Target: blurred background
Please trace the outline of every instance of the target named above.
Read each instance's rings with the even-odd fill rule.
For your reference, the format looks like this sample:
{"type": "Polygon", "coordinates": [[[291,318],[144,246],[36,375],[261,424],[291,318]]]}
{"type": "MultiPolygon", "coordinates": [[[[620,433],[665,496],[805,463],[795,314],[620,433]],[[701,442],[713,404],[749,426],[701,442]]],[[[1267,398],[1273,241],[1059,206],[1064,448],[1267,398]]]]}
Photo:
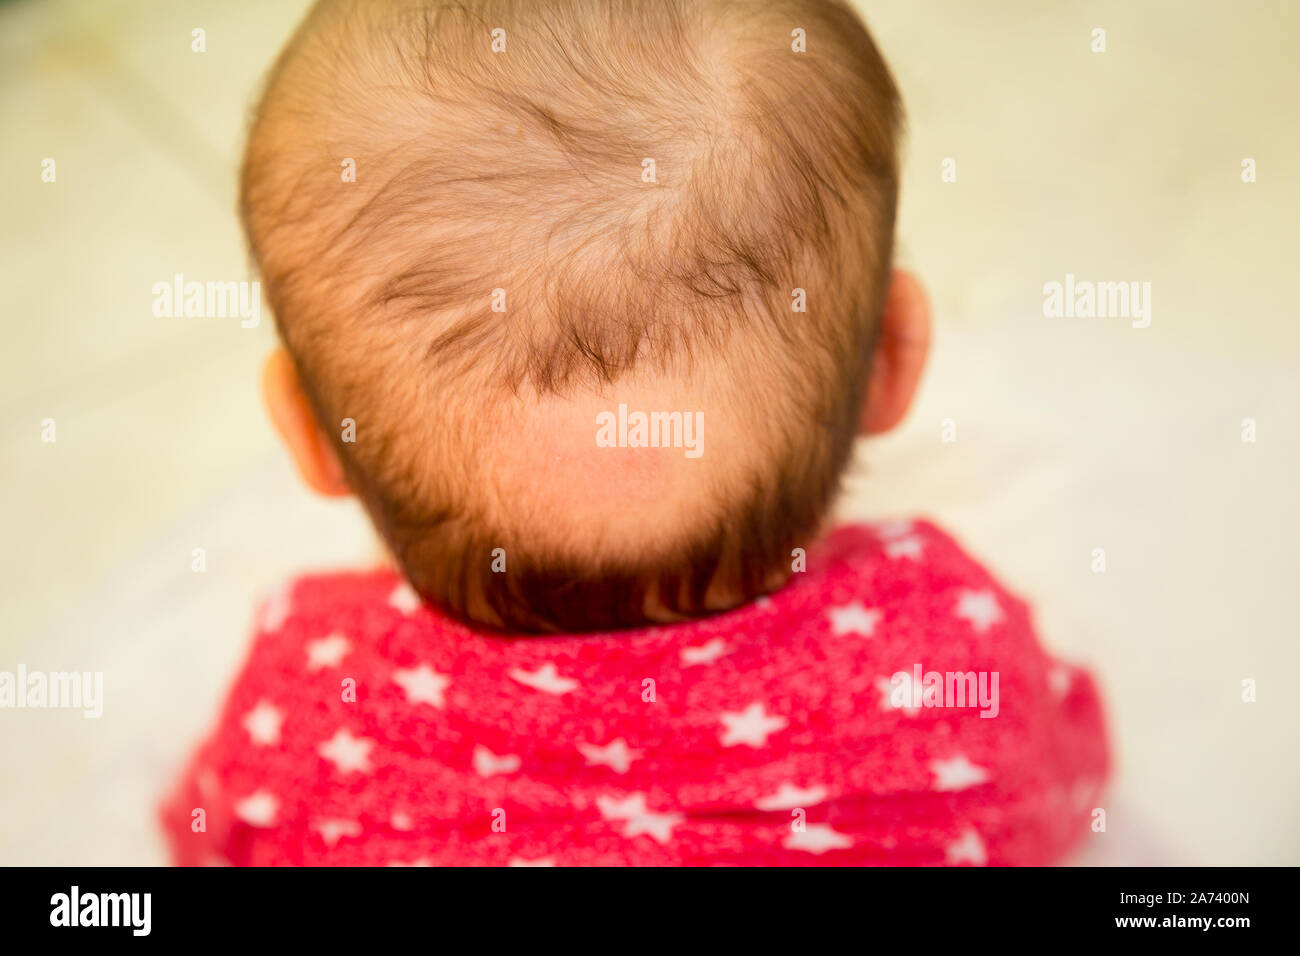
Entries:
{"type": "MultiPolygon", "coordinates": [[[[1300,305],[1300,76],[1295,57],[1300,4],[1285,2],[1102,2],[863,0],[860,6],[901,87],[909,116],[898,259],[928,282],[938,322],[935,352],[917,407],[899,433],[863,445],[840,508],[847,518],[921,514],[939,521],[1035,606],[1046,645],[1094,668],[1105,691],[1119,761],[1106,833],[1093,836],[1079,863],[1300,864],[1300,614],[1300,305]],[[1140,330],[1124,319],[1045,318],[1042,287],[1071,273],[1082,280],[1151,282],[1151,326],[1140,330]],[[1257,701],[1242,702],[1242,680],[1257,681],[1257,701]],[[1242,182],[1243,159],[1256,161],[1257,182],[1242,182]],[[1106,571],[1093,572],[1094,548],[1105,549],[1106,571]],[[1243,419],[1255,421],[1256,441],[1243,442],[1243,419]],[[1093,52],[1095,28],[1105,30],[1106,52],[1093,52]]],[[[370,563],[376,552],[366,521],[352,505],[317,501],[298,485],[261,412],[256,381],[274,336],[269,310],[254,330],[233,319],[158,319],[151,311],[155,281],[251,279],[235,215],[235,177],[247,115],[264,71],[307,5],[303,0],[12,0],[0,4],[0,282],[5,344],[0,350],[0,670],[103,671],[104,716],[90,721],[74,710],[0,710],[0,864],[153,864],[166,862],[152,816],[158,798],[210,721],[243,653],[256,600],[300,570],[370,563]],[[193,548],[206,549],[207,572],[191,571],[193,548]],[[55,419],[57,441],[41,441],[44,419],[55,419]],[[193,30],[205,30],[206,53],[192,52],[193,30]],[[52,157],[57,180],[42,182],[42,162],[52,157]]]]}

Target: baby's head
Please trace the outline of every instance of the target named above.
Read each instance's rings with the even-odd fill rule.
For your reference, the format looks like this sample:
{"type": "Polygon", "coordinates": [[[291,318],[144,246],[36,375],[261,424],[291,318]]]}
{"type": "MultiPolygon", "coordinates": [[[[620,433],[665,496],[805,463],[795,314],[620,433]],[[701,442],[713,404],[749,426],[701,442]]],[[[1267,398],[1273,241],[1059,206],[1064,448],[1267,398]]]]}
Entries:
{"type": "Polygon", "coordinates": [[[791,572],[792,552],[817,536],[858,432],[883,430],[903,416],[924,359],[929,317],[917,284],[890,269],[897,182],[898,94],[861,22],[831,0],[419,0],[391,3],[340,0],[315,7],[279,60],[255,117],[242,175],[242,205],[247,231],[285,346],[268,364],[265,383],[271,414],[308,481],[321,491],[359,495],[408,580],[429,601],[478,623],[514,630],[584,630],[672,620],[730,607],[779,586],[791,572]]]}

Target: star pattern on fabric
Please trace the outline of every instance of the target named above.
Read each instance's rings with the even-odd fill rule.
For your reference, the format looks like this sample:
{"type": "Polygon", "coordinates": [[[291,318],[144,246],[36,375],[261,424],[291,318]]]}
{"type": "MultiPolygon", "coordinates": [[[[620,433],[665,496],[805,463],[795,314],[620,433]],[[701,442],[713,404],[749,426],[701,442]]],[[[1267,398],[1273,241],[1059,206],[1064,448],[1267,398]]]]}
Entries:
{"type": "Polygon", "coordinates": [[[506,755],[498,756],[485,746],[477,744],[474,749],[472,759],[474,768],[478,775],[485,778],[500,774],[508,774],[516,772],[521,766],[521,758],[517,755],[506,755]]]}
{"type": "Polygon", "coordinates": [[[917,536],[910,536],[888,541],[885,545],[885,555],[892,560],[905,559],[920,561],[923,555],[924,540],[917,536]]]}
{"type": "Polygon", "coordinates": [[[755,800],[754,806],[761,811],[780,811],[813,806],[823,801],[829,793],[825,787],[819,786],[801,788],[789,782],[782,784],[774,794],[755,800]]]}
{"type": "Polygon", "coordinates": [[[1059,663],[1055,663],[1049,668],[1048,675],[1049,686],[1054,696],[1059,700],[1068,696],[1073,683],[1073,672],[1071,668],[1059,663]]]}
{"type": "Polygon", "coordinates": [[[644,754],[641,750],[630,749],[623,738],[619,738],[602,747],[580,742],[576,747],[585,758],[588,766],[606,766],[620,774],[626,774],[632,762],[644,754]]]}
{"type": "Polygon", "coordinates": [[[1015,863],[1032,853],[1055,859],[1076,838],[1108,775],[1106,746],[1087,671],[1042,655],[1024,617],[984,571],[930,527],[901,522],[854,530],[830,545],[811,571],[745,609],[635,634],[558,635],[526,640],[467,634],[389,572],[308,576],[283,589],[262,607],[253,654],[219,724],[167,808],[173,851],[188,864],[217,856],[236,866],[264,861],[327,864],[573,866],[746,859],[738,849],[764,864],[889,862],[976,865],[1015,863]],[[1011,721],[897,719],[888,710],[914,716],[922,710],[914,662],[959,664],[986,657],[993,634],[1006,680],[1038,692],[1004,700],[1011,721]],[[1032,851],[988,828],[1008,807],[1041,838],[1032,851]],[[511,844],[467,823],[499,804],[510,808],[511,844]],[[386,690],[359,703],[337,693],[339,677],[386,690]],[[1041,787],[1024,792],[1009,785],[1028,765],[1043,768],[1041,787]],[[207,836],[191,833],[189,813],[204,806],[216,825],[207,836]],[[1046,751],[1051,734],[1025,734],[1038,721],[1049,721],[1065,755],[1046,751]],[[561,843],[539,838],[559,818],[573,824],[561,843]],[[662,689],[658,703],[634,690],[650,676],[662,689]],[[889,741],[882,753],[856,746],[867,737],[889,741]],[[882,823],[877,797],[898,796],[882,823]]]}
{"type": "Polygon", "coordinates": [[[1088,810],[1093,808],[1100,794],[1101,786],[1098,780],[1086,778],[1081,778],[1075,782],[1070,791],[1070,800],[1076,810],[1088,810]]]}
{"type": "Polygon", "coordinates": [[[560,676],[556,664],[548,662],[535,671],[531,672],[518,668],[513,669],[508,673],[512,679],[526,686],[549,694],[562,695],[575,690],[579,685],[578,681],[560,676]]]}
{"type": "Polygon", "coordinates": [[[404,691],[408,702],[413,704],[420,703],[427,704],[440,709],[445,706],[444,692],[451,682],[449,677],[438,672],[427,664],[422,664],[415,668],[394,671],[393,679],[404,691]]]}
{"type": "Polygon", "coordinates": [[[221,789],[219,777],[209,768],[205,767],[197,772],[195,781],[201,795],[205,799],[212,799],[221,789]]]}
{"type": "Polygon", "coordinates": [[[928,764],[935,778],[933,789],[937,791],[958,791],[984,783],[989,779],[988,771],[971,763],[963,754],[947,759],[934,759],[928,764]]]}
{"type": "Polygon", "coordinates": [[[233,804],[233,810],[236,817],[249,825],[257,827],[268,827],[274,824],[279,807],[279,802],[274,795],[264,789],[260,789],[233,804]]]}
{"type": "Polygon", "coordinates": [[[422,602],[418,594],[407,581],[402,581],[393,589],[388,598],[389,605],[404,615],[409,616],[415,614],[422,606],[422,602]]]}
{"type": "Polygon", "coordinates": [[[341,633],[335,632],[323,638],[308,642],[306,648],[308,657],[307,662],[307,670],[313,672],[328,668],[338,667],[351,650],[351,642],[341,633]]]}
{"type": "Polygon", "coordinates": [[[357,820],[341,819],[323,819],[316,822],[314,827],[321,835],[326,846],[333,847],[344,837],[359,837],[363,831],[361,825],[357,820]]]}
{"type": "Polygon", "coordinates": [[[624,822],[623,835],[629,839],[645,833],[661,844],[668,843],[672,835],[672,829],[686,819],[681,813],[656,813],[648,810],[645,794],[637,793],[620,800],[605,796],[597,798],[597,808],[605,819],[624,822]]]}
{"type": "Polygon", "coordinates": [[[914,524],[910,520],[902,519],[893,519],[876,523],[872,527],[878,537],[887,541],[909,536],[914,532],[914,524]]]}
{"type": "Polygon", "coordinates": [[[683,648],[680,652],[680,662],[683,667],[711,664],[716,660],[729,652],[725,642],[720,638],[715,638],[700,646],[683,648]]]}
{"type": "Polygon", "coordinates": [[[265,603],[259,623],[261,630],[268,632],[274,632],[279,631],[292,613],[292,597],[293,591],[292,584],[289,583],[276,590],[265,603]]]}
{"type": "Polygon", "coordinates": [[[951,865],[966,863],[978,866],[984,866],[987,862],[987,853],[985,845],[978,832],[971,828],[966,828],[958,840],[948,843],[945,850],[946,862],[951,865]]]}
{"type": "Polygon", "coordinates": [[[866,637],[872,637],[883,613],[879,610],[867,608],[861,602],[853,602],[849,604],[830,608],[827,612],[830,618],[832,633],[837,636],[856,633],[866,637]]]}
{"type": "Polygon", "coordinates": [[[848,836],[838,832],[826,824],[806,824],[802,829],[791,832],[782,843],[787,849],[804,851],[819,855],[830,850],[850,848],[854,841],[848,836]]]}
{"type": "Polygon", "coordinates": [[[723,712],[720,717],[725,729],[721,735],[720,740],[723,747],[745,745],[756,748],[765,746],[769,735],[778,732],[788,726],[788,720],[780,716],[768,716],[762,702],[753,702],[742,712],[723,712]]]}
{"type": "Polygon", "coordinates": [[[977,633],[983,634],[1003,618],[1003,612],[994,593],[990,589],[974,590],[967,590],[960,591],[959,600],[953,614],[968,621],[977,633]]]}
{"type": "Polygon", "coordinates": [[[318,746],[317,751],[320,756],[334,764],[340,773],[369,772],[370,768],[369,755],[375,743],[369,739],[355,737],[345,728],[340,728],[330,740],[318,746]]]}
{"type": "Polygon", "coordinates": [[[281,726],[285,717],[284,713],[265,700],[260,700],[254,708],[247,713],[241,723],[253,743],[260,746],[273,746],[280,743],[281,735],[281,726]]]}

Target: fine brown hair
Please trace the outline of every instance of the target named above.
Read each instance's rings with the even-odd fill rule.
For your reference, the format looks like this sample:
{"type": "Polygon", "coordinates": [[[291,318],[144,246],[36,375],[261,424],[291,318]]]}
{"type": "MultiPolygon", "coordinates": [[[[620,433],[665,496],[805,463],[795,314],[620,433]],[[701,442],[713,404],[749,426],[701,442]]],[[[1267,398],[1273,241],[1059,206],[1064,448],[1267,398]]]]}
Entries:
{"type": "Polygon", "coordinates": [[[426,599],[464,619],[513,632],[604,629],[678,619],[728,607],[770,590],[788,575],[792,548],[806,547],[823,521],[851,452],[890,268],[898,179],[899,100],[888,70],[856,13],[833,0],[476,0],[391,3],[340,0],[315,6],[273,67],[254,117],[241,175],[242,219],[279,329],[325,433],[332,436],[347,476],[406,576],[426,599]],[[559,543],[537,532],[536,518],[490,497],[493,446],[510,439],[495,411],[507,397],[525,401],[618,382],[635,371],[723,382],[750,408],[756,464],[735,467],[672,551],[559,543]],[[342,442],[337,424],[345,416],[357,422],[357,441],[342,442]],[[491,310],[490,292],[509,289],[508,313],[491,310]],[[494,574],[491,555],[500,547],[508,556],[508,571],[494,574]],[[658,182],[641,178],[643,157],[655,157],[658,182]],[[342,181],[340,162],[355,162],[356,182],[342,181]],[[791,310],[796,288],[806,293],[807,312],[791,310]]]}

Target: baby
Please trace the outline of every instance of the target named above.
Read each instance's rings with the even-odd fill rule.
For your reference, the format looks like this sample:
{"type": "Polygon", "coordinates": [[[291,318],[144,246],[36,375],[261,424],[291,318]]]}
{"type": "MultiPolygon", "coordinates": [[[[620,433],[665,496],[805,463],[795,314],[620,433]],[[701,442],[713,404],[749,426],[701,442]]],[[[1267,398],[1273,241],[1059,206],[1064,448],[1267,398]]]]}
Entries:
{"type": "Polygon", "coordinates": [[[256,643],[218,722],[163,812],[177,861],[188,863],[1051,863],[1084,836],[1108,761],[1097,698],[1087,675],[1046,658],[1024,607],[935,527],[918,521],[825,531],[825,517],[857,436],[887,431],[905,415],[927,354],[930,315],[917,280],[891,267],[901,106],[888,70],[858,17],[835,0],[337,0],[315,6],[275,66],[254,120],[241,177],[243,219],[284,344],[267,362],[263,385],[271,417],[308,485],[325,494],[359,496],[400,569],[299,579],[262,609],[256,643]]]}

